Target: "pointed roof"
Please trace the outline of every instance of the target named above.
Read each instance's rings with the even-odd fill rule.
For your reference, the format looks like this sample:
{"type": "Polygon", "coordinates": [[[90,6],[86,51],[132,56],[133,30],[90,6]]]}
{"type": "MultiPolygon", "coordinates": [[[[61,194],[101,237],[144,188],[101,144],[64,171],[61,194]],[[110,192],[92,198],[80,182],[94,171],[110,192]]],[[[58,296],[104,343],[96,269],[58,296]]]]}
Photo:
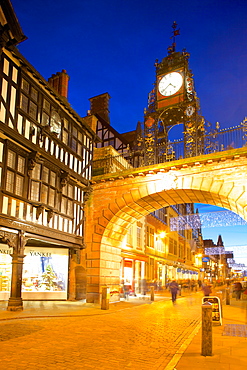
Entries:
{"type": "Polygon", "coordinates": [[[223,246],[224,245],[222,239],[221,235],[218,236],[217,246],[223,246]]]}

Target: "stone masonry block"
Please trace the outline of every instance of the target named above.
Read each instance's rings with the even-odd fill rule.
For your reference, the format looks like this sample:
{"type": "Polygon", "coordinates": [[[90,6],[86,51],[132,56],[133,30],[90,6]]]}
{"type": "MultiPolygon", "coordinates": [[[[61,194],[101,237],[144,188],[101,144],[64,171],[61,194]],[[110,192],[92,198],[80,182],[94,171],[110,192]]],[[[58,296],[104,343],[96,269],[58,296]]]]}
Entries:
{"type": "Polygon", "coordinates": [[[192,186],[193,190],[195,189],[199,190],[201,189],[202,179],[203,181],[202,177],[195,176],[193,177],[192,186]]]}
{"type": "Polygon", "coordinates": [[[100,257],[100,251],[92,251],[87,253],[87,258],[88,260],[99,259],[100,257]]]}
{"type": "Polygon", "coordinates": [[[234,183],[232,182],[230,183],[223,183],[223,184],[219,192],[220,196],[227,197],[228,197],[228,196],[231,192],[234,187],[234,183]]]}
{"type": "Polygon", "coordinates": [[[119,209],[123,209],[126,205],[126,201],[125,203],[124,199],[119,197],[119,199],[118,197],[115,201],[119,208],[119,209]]]}
{"type": "Polygon", "coordinates": [[[120,209],[116,203],[114,202],[115,203],[110,203],[108,206],[111,212],[115,215],[120,209]]]}
{"type": "Polygon", "coordinates": [[[139,190],[141,198],[143,198],[149,195],[149,193],[148,188],[146,183],[144,184],[141,186],[140,186],[139,190]]]}
{"type": "Polygon", "coordinates": [[[122,196],[124,199],[126,203],[126,205],[132,204],[133,202],[134,201],[130,192],[126,193],[125,192],[122,196]]]}
{"type": "Polygon", "coordinates": [[[136,189],[131,189],[130,192],[132,197],[135,202],[141,198],[140,192],[138,188],[136,189]]]}
{"type": "Polygon", "coordinates": [[[101,243],[99,242],[95,243],[92,243],[91,246],[91,251],[97,252],[95,251],[100,251],[101,247],[101,243]]]}
{"type": "Polygon", "coordinates": [[[96,260],[92,260],[91,263],[91,267],[94,268],[100,268],[100,260],[98,259],[96,260]]]}
{"type": "Polygon", "coordinates": [[[114,213],[109,209],[104,209],[103,211],[103,215],[106,219],[111,220],[114,215],[114,213]]]}
{"type": "Polygon", "coordinates": [[[100,269],[98,268],[92,268],[94,267],[90,268],[87,270],[88,274],[88,275],[93,276],[99,276],[100,269]]]}
{"type": "Polygon", "coordinates": [[[193,180],[192,176],[184,176],[182,180],[183,180],[182,183],[183,190],[184,189],[191,189],[192,185],[192,178],[193,180]]]}
{"type": "Polygon", "coordinates": [[[102,235],[104,232],[105,228],[103,226],[99,225],[96,224],[94,227],[94,231],[97,235],[98,234],[102,235]]]}
{"type": "Polygon", "coordinates": [[[201,185],[201,189],[202,191],[206,191],[209,192],[211,188],[212,184],[214,180],[213,177],[207,176],[208,177],[203,177],[203,179],[201,185]]]}
{"type": "Polygon", "coordinates": [[[180,198],[184,199],[185,204],[186,203],[190,203],[190,198],[188,196],[187,191],[182,189],[183,190],[177,190],[178,195],[179,193],[180,198]]]}
{"type": "Polygon", "coordinates": [[[91,260],[87,260],[86,263],[86,267],[89,268],[92,266],[92,261],[91,260]]]}
{"type": "Polygon", "coordinates": [[[221,188],[223,184],[223,180],[215,180],[215,178],[211,186],[210,192],[212,193],[219,194],[221,188]]]}

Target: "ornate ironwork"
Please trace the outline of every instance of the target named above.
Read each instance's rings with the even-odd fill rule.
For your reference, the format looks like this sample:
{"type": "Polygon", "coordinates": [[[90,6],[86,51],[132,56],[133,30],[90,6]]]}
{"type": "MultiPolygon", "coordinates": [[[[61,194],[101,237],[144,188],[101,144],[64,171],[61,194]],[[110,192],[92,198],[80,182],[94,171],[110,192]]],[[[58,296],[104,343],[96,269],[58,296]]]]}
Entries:
{"type": "Polygon", "coordinates": [[[243,118],[245,119],[239,124],[242,125],[243,129],[243,138],[244,146],[246,146],[247,144],[247,117],[243,118]]]}

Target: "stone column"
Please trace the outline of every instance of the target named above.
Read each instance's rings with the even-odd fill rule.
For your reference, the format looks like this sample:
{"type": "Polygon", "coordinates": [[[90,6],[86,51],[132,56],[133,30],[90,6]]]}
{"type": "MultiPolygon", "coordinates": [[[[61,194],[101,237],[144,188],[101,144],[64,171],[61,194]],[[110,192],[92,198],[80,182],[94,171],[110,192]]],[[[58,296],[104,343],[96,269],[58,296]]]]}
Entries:
{"type": "Polygon", "coordinates": [[[10,298],[9,298],[7,310],[12,311],[23,310],[23,303],[21,295],[22,278],[23,262],[25,256],[24,253],[24,248],[27,240],[24,235],[23,231],[19,231],[18,234],[14,234],[6,232],[1,232],[1,237],[2,241],[7,243],[10,248],[13,248],[13,254],[11,254],[12,260],[12,270],[11,289],[10,298]]]}

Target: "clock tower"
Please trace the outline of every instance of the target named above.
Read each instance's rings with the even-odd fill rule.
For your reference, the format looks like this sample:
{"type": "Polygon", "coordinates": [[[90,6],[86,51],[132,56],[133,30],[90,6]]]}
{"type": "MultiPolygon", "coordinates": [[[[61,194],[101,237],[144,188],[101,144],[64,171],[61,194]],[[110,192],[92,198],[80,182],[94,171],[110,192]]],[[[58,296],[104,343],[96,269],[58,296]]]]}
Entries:
{"type": "Polygon", "coordinates": [[[193,74],[189,67],[189,54],[185,49],[181,52],[176,52],[176,37],[180,34],[175,21],[172,26],[172,44],[168,49],[168,55],[160,62],[156,61],[155,65],[156,69],[156,80],[153,89],[149,95],[148,100],[148,107],[144,113],[144,161],[146,165],[164,162],[169,160],[178,159],[171,145],[169,138],[169,132],[171,128],[179,124],[183,125],[183,146],[181,155],[184,157],[194,156],[202,153],[203,142],[204,120],[200,113],[200,105],[194,87],[193,74]]]}

